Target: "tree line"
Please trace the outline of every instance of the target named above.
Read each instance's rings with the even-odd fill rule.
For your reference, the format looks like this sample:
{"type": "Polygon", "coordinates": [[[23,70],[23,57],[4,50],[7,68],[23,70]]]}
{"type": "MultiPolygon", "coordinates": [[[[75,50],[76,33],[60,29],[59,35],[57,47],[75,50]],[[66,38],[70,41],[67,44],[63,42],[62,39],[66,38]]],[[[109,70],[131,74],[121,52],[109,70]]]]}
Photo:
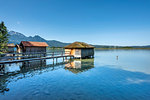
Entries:
{"type": "Polygon", "coordinates": [[[0,24],[0,54],[3,53],[5,53],[7,50],[7,45],[9,36],[7,28],[4,23],[3,20],[0,24]]]}

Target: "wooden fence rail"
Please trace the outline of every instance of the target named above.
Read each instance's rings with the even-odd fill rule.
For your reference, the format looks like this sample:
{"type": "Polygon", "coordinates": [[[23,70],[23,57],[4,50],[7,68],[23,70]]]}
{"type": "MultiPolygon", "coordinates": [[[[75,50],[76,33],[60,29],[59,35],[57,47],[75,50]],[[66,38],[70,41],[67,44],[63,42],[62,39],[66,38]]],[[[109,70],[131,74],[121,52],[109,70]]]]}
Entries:
{"type": "Polygon", "coordinates": [[[70,55],[70,52],[60,51],[56,51],[58,52],[41,52],[31,53],[33,52],[29,53],[10,53],[0,54],[0,61],[1,59],[5,59],[9,58],[7,59],[11,58],[15,58],[20,57],[24,58],[25,56],[25,58],[30,57],[35,57],[48,56],[61,55],[70,55]]]}
{"type": "Polygon", "coordinates": [[[66,60],[68,58],[66,57],[74,58],[74,56],[69,53],[71,52],[67,52],[61,51],[63,52],[46,52],[42,53],[44,52],[40,53],[42,52],[38,53],[9,53],[5,54],[5,56],[4,57],[0,57],[0,64],[14,63],[28,61],[36,60],[49,59],[53,59],[53,63],[54,62],[54,58],[56,58],[56,64],[57,62],[57,58],[63,58],[63,62],[65,57],[66,60]],[[20,59],[15,59],[15,58],[19,58],[20,59]],[[12,54],[14,55],[11,55],[12,54]],[[8,55],[10,56],[7,56],[8,55]],[[51,56],[48,56],[49,55],[51,56]]]}
{"type": "Polygon", "coordinates": [[[2,57],[6,55],[15,55],[13,56],[18,55],[29,55],[42,54],[48,54],[61,53],[59,54],[71,53],[68,51],[59,51],[55,52],[34,52],[20,53],[10,53],[0,54],[0,57],[2,57]]]}

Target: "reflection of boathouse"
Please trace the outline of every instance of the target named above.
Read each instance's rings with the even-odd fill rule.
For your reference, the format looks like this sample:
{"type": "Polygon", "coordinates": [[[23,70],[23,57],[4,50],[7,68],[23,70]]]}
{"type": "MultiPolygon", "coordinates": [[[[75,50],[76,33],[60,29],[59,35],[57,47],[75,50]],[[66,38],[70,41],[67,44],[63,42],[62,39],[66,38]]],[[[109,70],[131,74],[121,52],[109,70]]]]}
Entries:
{"type": "Polygon", "coordinates": [[[75,60],[65,65],[65,69],[66,69],[74,73],[78,73],[86,71],[94,67],[94,59],[86,59],[78,60],[80,59],[75,59],[75,60]]]}
{"type": "Polygon", "coordinates": [[[66,55],[68,51],[69,52],[70,52],[71,55],[74,55],[75,58],[83,58],[90,57],[88,58],[94,57],[94,46],[92,46],[83,42],[75,42],[69,45],[64,47],[65,49],[66,55]]]}

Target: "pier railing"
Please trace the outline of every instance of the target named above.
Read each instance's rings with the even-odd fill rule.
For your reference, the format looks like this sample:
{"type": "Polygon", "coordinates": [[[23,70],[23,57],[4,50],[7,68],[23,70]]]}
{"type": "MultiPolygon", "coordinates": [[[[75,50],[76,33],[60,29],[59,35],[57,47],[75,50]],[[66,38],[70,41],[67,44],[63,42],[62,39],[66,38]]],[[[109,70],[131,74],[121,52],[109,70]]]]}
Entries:
{"type": "Polygon", "coordinates": [[[70,59],[74,58],[73,54],[72,56],[70,52],[63,52],[65,51],[60,52],[56,51],[58,52],[43,52],[29,53],[9,53],[5,54],[5,55],[4,57],[0,57],[0,65],[4,66],[2,65],[6,64],[11,63],[26,62],[27,62],[35,60],[40,60],[53,59],[53,65],[54,63],[54,59],[56,59],[56,63],[57,63],[57,59],[59,58],[63,58],[63,62],[65,58],[67,61],[67,57],[71,58],[70,59]]]}
{"type": "Polygon", "coordinates": [[[50,57],[59,56],[70,55],[72,54],[68,51],[55,51],[57,52],[53,51],[55,52],[33,52],[19,53],[10,53],[0,54],[0,61],[3,60],[12,59],[19,58],[23,59],[28,58],[43,57],[50,57]]]}

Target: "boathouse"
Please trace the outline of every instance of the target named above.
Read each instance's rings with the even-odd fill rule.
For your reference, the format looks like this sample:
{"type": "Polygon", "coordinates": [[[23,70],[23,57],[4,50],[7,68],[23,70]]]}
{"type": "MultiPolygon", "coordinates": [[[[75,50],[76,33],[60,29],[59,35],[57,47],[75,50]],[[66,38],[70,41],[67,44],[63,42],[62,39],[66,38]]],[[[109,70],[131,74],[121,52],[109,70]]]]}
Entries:
{"type": "Polygon", "coordinates": [[[11,44],[7,44],[7,49],[8,53],[14,53],[15,51],[15,47],[14,43],[9,43],[11,44]]]}
{"type": "MultiPolygon", "coordinates": [[[[24,53],[28,53],[35,52],[33,53],[38,52],[46,52],[46,47],[47,49],[48,45],[46,42],[39,42],[25,41],[21,41],[21,43],[19,45],[18,49],[19,49],[24,53]]],[[[19,50],[16,51],[21,52],[19,50]]]]}
{"type": "Polygon", "coordinates": [[[88,44],[83,42],[75,42],[71,44],[64,47],[65,49],[65,51],[66,55],[69,51],[70,53],[70,54],[74,56],[76,58],[89,58],[94,57],[94,46],[88,44]]]}

